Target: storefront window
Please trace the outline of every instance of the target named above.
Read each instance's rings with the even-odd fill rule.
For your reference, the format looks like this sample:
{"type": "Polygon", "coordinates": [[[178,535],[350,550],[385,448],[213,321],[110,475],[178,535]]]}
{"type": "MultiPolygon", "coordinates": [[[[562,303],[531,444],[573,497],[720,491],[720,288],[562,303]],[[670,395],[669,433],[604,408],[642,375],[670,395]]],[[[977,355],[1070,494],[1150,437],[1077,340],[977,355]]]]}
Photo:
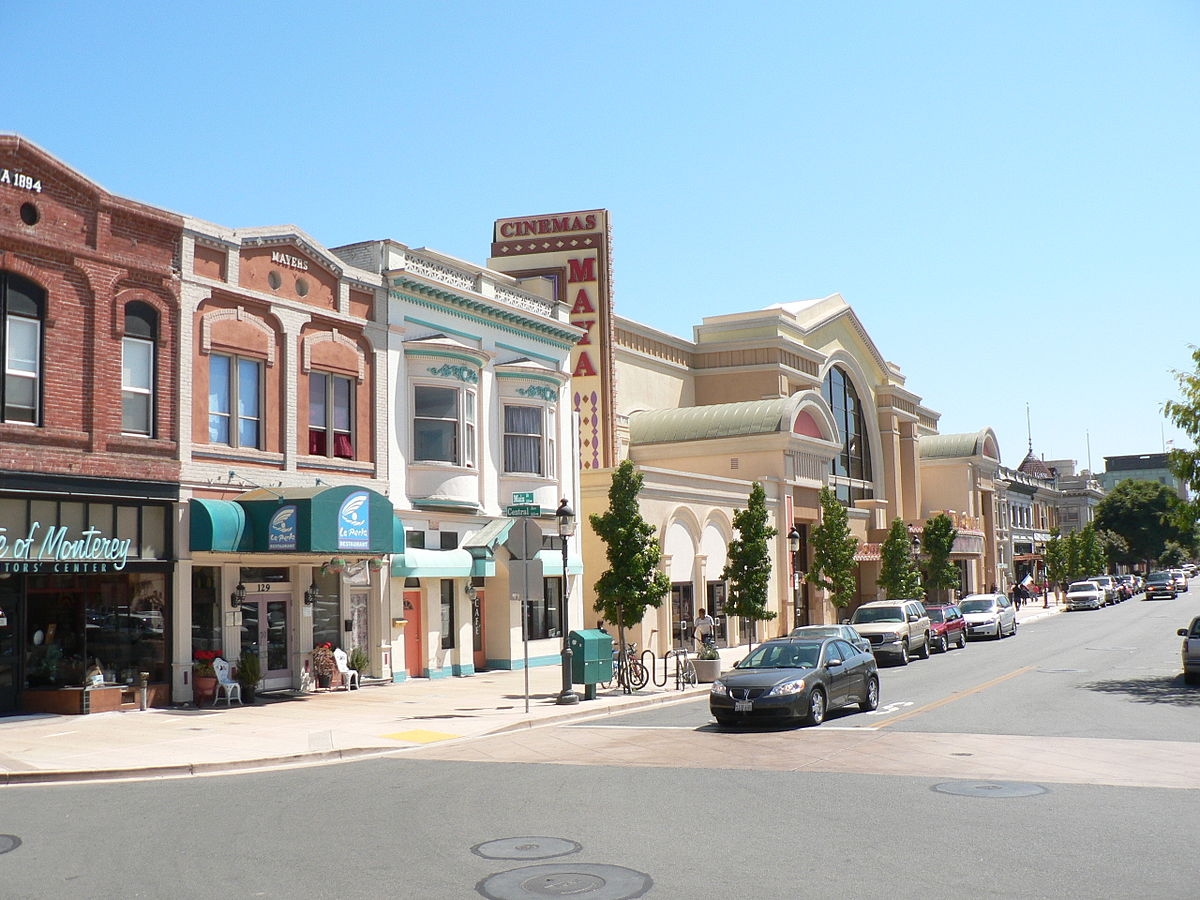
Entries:
{"type": "Polygon", "coordinates": [[[168,629],[165,573],[107,573],[87,576],[29,576],[27,583],[27,630],[26,687],[82,686],[89,668],[99,670],[107,683],[136,684],[140,671],[148,672],[151,681],[166,681],[166,639],[168,629]]]}
{"type": "Polygon", "coordinates": [[[219,569],[215,567],[194,567],[192,571],[192,594],[191,599],[192,615],[192,650],[194,655],[196,650],[221,650],[221,633],[220,604],[218,600],[217,586],[219,582],[219,569]]]}
{"type": "Polygon", "coordinates": [[[342,646],[342,637],[340,607],[340,575],[335,573],[322,573],[319,569],[315,569],[313,575],[319,594],[312,607],[313,617],[313,635],[314,647],[326,642],[337,648],[342,646]]]}

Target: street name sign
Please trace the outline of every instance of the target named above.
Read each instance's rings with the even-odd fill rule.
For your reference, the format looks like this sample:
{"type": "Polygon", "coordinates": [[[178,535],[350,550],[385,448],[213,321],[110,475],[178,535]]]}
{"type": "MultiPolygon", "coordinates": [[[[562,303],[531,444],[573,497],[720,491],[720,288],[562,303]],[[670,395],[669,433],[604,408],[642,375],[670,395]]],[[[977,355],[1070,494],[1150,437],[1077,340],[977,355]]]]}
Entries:
{"type": "Polygon", "coordinates": [[[505,506],[505,516],[511,518],[533,517],[541,515],[541,505],[525,504],[505,506]]]}
{"type": "Polygon", "coordinates": [[[534,492],[513,492],[511,500],[512,504],[534,504],[534,492]]]}

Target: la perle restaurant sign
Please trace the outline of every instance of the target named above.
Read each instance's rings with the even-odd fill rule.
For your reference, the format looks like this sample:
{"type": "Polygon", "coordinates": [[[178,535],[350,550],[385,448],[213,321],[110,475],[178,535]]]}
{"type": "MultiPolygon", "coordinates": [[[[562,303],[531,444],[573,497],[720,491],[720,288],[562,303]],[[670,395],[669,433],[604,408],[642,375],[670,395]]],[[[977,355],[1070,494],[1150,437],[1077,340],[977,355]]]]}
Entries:
{"type": "Polygon", "coordinates": [[[40,522],[32,522],[26,536],[14,538],[8,534],[8,530],[0,525],[0,573],[52,574],[100,573],[123,570],[127,563],[132,540],[107,537],[93,525],[73,535],[69,526],[51,526],[43,529],[40,522]]]}

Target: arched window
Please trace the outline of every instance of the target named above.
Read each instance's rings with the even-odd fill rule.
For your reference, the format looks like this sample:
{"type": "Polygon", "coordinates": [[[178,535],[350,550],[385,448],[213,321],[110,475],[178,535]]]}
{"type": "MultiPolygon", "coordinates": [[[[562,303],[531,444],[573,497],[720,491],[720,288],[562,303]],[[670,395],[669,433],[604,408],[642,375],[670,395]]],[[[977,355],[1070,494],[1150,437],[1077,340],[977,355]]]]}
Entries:
{"type": "Polygon", "coordinates": [[[156,311],[145,302],[135,301],[126,305],[122,351],[122,429],[123,433],[153,436],[156,347],[158,336],[158,316],[156,311]]]}
{"type": "Polygon", "coordinates": [[[823,385],[823,394],[833,414],[833,418],[843,438],[842,450],[833,460],[831,466],[831,485],[842,503],[849,506],[855,501],[873,498],[873,479],[869,441],[864,412],[859,396],[850,379],[842,368],[835,366],[829,370],[823,385]]]}
{"type": "Polygon", "coordinates": [[[0,360],[4,378],[0,385],[0,421],[38,424],[40,419],[42,327],[45,311],[45,291],[29,280],[14,273],[0,272],[0,360]]]}

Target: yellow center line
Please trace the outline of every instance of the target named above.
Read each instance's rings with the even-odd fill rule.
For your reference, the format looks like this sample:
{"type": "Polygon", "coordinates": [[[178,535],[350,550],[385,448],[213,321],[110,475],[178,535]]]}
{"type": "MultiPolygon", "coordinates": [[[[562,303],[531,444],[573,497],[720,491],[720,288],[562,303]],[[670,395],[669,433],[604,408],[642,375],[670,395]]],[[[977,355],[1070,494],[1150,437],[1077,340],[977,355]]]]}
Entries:
{"type": "Polygon", "coordinates": [[[981,692],[1003,682],[1032,670],[1035,666],[1026,666],[964,691],[958,692],[920,707],[912,709],[884,721],[874,727],[881,728],[911,718],[958,700],[981,692]]]}

